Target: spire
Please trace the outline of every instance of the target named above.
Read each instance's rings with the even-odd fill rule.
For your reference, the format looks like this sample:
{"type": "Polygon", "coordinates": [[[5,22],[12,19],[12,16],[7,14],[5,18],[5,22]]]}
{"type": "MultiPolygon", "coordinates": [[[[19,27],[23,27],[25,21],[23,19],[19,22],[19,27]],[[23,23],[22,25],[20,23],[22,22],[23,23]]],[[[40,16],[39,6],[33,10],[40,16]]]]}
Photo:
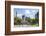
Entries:
{"type": "Polygon", "coordinates": [[[17,10],[16,12],[16,18],[17,16],[17,10]]]}

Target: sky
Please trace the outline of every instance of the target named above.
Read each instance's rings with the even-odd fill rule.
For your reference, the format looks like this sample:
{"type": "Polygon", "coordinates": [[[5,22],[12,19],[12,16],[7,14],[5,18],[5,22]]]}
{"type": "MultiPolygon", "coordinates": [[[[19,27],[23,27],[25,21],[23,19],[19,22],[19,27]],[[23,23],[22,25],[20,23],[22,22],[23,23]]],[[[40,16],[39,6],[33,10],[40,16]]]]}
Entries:
{"type": "Polygon", "coordinates": [[[16,11],[17,13],[17,17],[22,18],[22,15],[24,15],[31,18],[35,18],[35,13],[36,15],[39,10],[40,9],[33,9],[29,8],[31,9],[27,8],[14,8],[14,16],[16,16],[16,11]]]}

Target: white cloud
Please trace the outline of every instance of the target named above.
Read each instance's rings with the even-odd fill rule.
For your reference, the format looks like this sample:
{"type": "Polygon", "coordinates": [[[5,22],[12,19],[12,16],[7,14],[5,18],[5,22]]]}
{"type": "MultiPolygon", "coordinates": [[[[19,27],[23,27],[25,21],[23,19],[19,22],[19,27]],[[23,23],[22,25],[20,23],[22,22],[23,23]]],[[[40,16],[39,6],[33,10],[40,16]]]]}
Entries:
{"type": "MultiPolygon", "coordinates": [[[[35,18],[35,15],[34,14],[38,11],[34,10],[31,12],[29,10],[25,10],[25,16],[32,18],[35,18]]],[[[22,19],[22,15],[24,14],[17,14],[17,18],[18,17],[22,19]]]]}
{"type": "Polygon", "coordinates": [[[24,14],[17,14],[17,17],[22,18],[22,15],[24,14]]]}
{"type": "Polygon", "coordinates": [[[27,10],[26,9],[25,14],[30,14],[29,10],[27,10]]]}

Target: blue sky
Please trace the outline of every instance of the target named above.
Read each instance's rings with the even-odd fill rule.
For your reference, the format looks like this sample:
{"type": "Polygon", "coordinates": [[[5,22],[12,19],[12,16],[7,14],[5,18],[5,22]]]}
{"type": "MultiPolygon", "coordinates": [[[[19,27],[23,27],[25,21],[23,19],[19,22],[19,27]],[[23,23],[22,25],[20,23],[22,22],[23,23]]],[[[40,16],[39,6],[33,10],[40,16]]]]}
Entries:
{"type": "Polygon", "coordinates": [[[22,18],[22,16],[23,14],[28,17],[33,18],[35,18],[35,14],[38,14],[36,13],[40,10],[39,9],[35,9],[25,8],[14,8],[14,16],[16,16],[16,11],[17,13],[17,17],[22,18]]]}

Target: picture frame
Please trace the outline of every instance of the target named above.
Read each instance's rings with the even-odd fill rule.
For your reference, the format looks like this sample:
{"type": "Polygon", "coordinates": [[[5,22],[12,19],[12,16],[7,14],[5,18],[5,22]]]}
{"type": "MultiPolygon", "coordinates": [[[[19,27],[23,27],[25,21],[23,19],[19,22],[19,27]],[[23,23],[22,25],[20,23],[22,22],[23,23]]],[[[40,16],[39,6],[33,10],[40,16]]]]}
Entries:
{"type": "MultiPolygon", "coordinates": [[[[44,33],[45,32],[45,4],[44,3],[39,3],[37,2],[37,3],[36,2],[22,2],[22,1],[5,1],[5,35],[18,35],[18,34],[34,34],[34,33],[44,33]],[[23,13],[23,11],[25,11],[25,8],[26,8],[26,10],[28,9],[29,10],[31,8],[31,11],[32,11],[32,7],[34,10],[33,11],[36,10],[35,12],[37,11],[36,9],[38,8],[40,13],[39,13],[39,22],[38,23],[39,23],[40,28],[37,30],[37,28],[33,27],[33,29],[29,27],[30,28],[26,27],[26,28],[25,27],[23,28],[22,26],[22,29],[21,28],[15,29],[16,31],[14,31],[12,30],[13,20],[14,18],[13,18],[13,15],[12,15],[14,11],[13,10],[14,8],[17,9],[16,11],[18,10],[19,12],[20,13],[20,11],[22,12],[21,14],[23,13]],[[17,30],[20,30],[20,31],[17,31],[17,30]],[[40,26],[40,24],[42,25],[40,26]],[[36,6],[34,7],[34,6],[36,6]],[[19,8],[17,9],[17,8],[19,8]],[[22,9],[20,10],[20,9],[22,9]],[[42,14],[40,15],[40,14],[42,14]],[[30,29],[28,30],[28,29],[30,29]],[[33,7],[32,6],[33,6],[33,7]],[[13,7],[13,8],[12,8],[13,7]],[[36,8],[36,9],[35,9],[36,8]],[[39,8],[40,8],[40,9],[39,8]],[[19,10],[18,10],[19,9],[19,10]],[[12,14],[11,13],[12,13],[12,14]],[[24,28],[25,28],[25,29],[24,28]],[[28,29],[27,29],[28,28],[28,29]],[[34,28],[35,28],[35,29],[34,28]],[[11,30],[12,30],[12,31],[11,30]],[[24,30],[24,31],[23,31],[24,30]]],[[[20,14],[19,14],[20,17],[20,14]]],[[[26,11],[28,13],[27,11],[26,11]]],[[[26,22],[24,21],[24,22],[26,22]]],[[[16,26],[16,24],[15,25],[16,26]]],[[[30,12],[29,12],[30,13],[30,12]]],[[[35,14],[35,13],[34,13],[35,14]]],[[[31,16],[30,16],[31,17],[31,16]]],[[[15,20],[16,21],[16,20],[15,20]]],[[[14,22],[15,23],[15,22],[14,22]]],[[[18,22],[17,22],[18,23],[18,22]]],[[[37,22],[36,22],[37,23],[37,22]]],[[[34,23],[33,23],[34,24],[34,23]]],[[[20,25],[20,24],[19,24],[20,25]]],[[[15,28],[16,28],[16,27],[15,28]]]]}

